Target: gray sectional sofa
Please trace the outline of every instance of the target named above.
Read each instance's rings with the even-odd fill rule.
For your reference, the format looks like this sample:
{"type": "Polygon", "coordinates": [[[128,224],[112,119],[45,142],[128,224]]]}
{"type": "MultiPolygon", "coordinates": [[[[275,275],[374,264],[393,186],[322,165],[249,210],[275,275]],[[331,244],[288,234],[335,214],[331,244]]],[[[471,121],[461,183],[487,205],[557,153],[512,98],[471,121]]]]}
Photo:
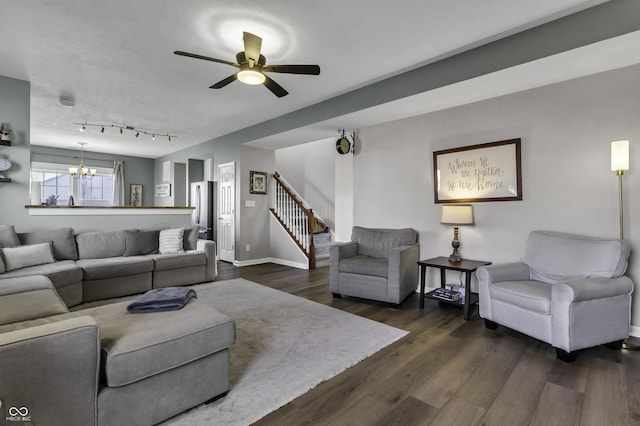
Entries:
{"type": "Polygon", "coordinates": [[[82,302],[141,293],[152,288],[189,284],[213,280],[215,276],[215,242],[192,239],[189,231],[183,240],[174,239],[163,248],[158,231],[93,232],[75,235],[71,228],[16,235],[11,226],[0,226],[1,259],[0,264],[0,378],[0,412],[10,423],[54,425],[152,425],[193,407],[225,395],[229,387],[229,349],[235,341],[235,325],[234,320],[193,298],[181,310],[138,314],[127,312],[128,301],[69,312],[68,307],[82,302]]]}
{"type": "Polygon", "coordinates": [[[130,315],[126,309],[129,302],[114,303],[69,313],[48,277],[35,275],[0,280],[0,405],[3,418],[12,417],[6,423],[58,426],[153,425],[193,407],[225,395],[229,387],[229,347],[235,342],[235,324],[233,320],[194,298],[181,310],[130,315]]]}
{"type": "Polygon", "coordinates": [[[214,241],[198,240],[196,228],[183,228],[182,252],[158,253],[159,230],[127,230],[108,232],[89,232],[74,234],[73,228],[66,228],[26,233],[15,233],[12,226],[0,225],[0,246],[10,249],[0,257],[0,279],[41,275],[49,277],[59,295],[68,307],[86,302],[141,293],[153,288],[194,284],[214,280],[217,274],[215,254],[217,249],[214,241]],[[47,257],[45,253],[34,251],[41,244],[51,244],[53,259],[47,257]]]}

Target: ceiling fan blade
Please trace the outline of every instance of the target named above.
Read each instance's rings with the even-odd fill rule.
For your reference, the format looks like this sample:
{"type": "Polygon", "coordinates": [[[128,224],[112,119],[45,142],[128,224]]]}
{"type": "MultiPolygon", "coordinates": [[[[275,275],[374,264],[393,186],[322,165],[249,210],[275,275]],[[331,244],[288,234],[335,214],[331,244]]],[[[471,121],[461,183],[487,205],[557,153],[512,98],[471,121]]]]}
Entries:
{"type": "Polygon", "coordinates": [[[216,62],[225,64],[240,68],[240,65],[229,61],[214,58],[200,55],[181,51],[174,51],[174,54],[193,58],[216,62]]]}
{"type": "Polygon", "coordinates": [[[263,67],[263,71],[267,72],[290,73],[295,74],[320,75],[320,67],[317,65],[271,65],[263,67]]]}
{"type": "Polygon", "coordinates": [[[211,89],[218,89],[222,88],[231,83],[237,79],[237,74],[232,74],[232,75],[210,86],[211,89]]]}
{"type": "Polygon", "coordinates": [[[265,86],[275,95],[280,98],[281,97],[285,96],[289,93],[286,90],[273,80],[267,76],[265,74],[265,80],[263,84],[265,86]]]}
{"type": "Polygon", "coordinates": [[[262,38],[255,35],[247,32],[243,32],[244,51],[248,63],[252,68],[259,61],[260,57],[261,48],[262,42],[262,38]]]}

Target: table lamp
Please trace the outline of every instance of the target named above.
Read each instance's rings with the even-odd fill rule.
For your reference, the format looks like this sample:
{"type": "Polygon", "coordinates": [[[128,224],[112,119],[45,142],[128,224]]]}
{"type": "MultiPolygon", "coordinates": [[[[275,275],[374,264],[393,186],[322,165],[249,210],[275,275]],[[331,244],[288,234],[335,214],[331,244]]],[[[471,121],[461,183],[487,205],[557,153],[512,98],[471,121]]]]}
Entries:
{"type": "Polygon", "coordinates": [[[444,205],[442,208],[441,224],[449,225],[453,225],[454,235],[452,242],[453,251],[449,258],[450,262],[460,262],[462,259],[459,253],[460,242],[458,238],[459,226],[462,225],[473,225],[473,212],[472,205],[467,205],[458,204],[454,205],[444,205]]]}

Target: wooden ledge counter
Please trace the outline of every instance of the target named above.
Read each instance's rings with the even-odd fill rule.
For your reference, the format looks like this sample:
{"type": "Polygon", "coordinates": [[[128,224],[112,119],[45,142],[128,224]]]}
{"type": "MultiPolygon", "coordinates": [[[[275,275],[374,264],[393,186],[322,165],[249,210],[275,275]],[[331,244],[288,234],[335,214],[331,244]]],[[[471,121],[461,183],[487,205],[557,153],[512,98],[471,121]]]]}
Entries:
{"type": "Polygon", "coordinates": [[[31,216],[76,216],[99,215],[191,215],[195,207],[183,206],[143,206],[139,207],[127,206],[109,206],[105,207],[95,206],[74,206],[58,205],[54,206],[42,205],[24,205],[31,216]]]}

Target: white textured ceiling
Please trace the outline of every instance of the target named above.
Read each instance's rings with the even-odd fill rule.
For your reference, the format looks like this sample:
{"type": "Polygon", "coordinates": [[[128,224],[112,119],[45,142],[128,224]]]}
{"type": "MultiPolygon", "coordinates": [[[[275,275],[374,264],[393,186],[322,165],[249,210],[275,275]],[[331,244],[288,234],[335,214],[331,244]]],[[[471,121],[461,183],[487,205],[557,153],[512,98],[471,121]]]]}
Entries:
{"type": "MultiPolygon", "coordinates": [[[[126,0],[2,0],[3,21],[0,43],[0,75],[31,81],[31,144],[76,149],[80,140],[88,142],[87,150],[155,158],[304,108],[420,66],[460,50],[522,30],[604,1],[564,0],[404,0],[400,2],[357,0],[296,1],[126,0]],[[236,52],[242,50],[242,30],[263,36],[263,52],[269,64],[320,64],[321,76],[274,74],[269,75],[291,93],[280,100],[263,87],[249,86],[236,82],[218,91],[207,87],[235,72],[231,66],[172,55],[176,49],[233,61],[236,52]],[[165,138],[135,137],[130,133],[120,134],[114,129],[90,128],[81,134],[73,122],[83,122],[126,125],[161,134],[169,133],[179,136],[170,142],[165,138]],[[76,106],[68,109],[58,103],[60,95],[73,95],[76,106]]],[[[456,99],[445,93],[440,102],[414,96],[387,106],[394,116],[385,115],[383,106],[354,113],[350,126],[401,118],[400,110],[412,115],[442,106],[449,106],[492,96],[491,90],[477,93],[467,87],[456,99]]],[[[493,82],[497,96],[508,87],[518,90],[578,76],[562,65],[563,55],[553,64],[554,74],[545,79],[522,68],[493,82]]],[[[340,120],[336,119],[302,128],[288,136],[265,138],[264,146],[275,147],[322,138],[325,128],[330,138],[340,120]]],[[[591,73],[617,66],[607,57],[588,66],[591,73]]],[[[621,46],[637,45],[637,38],[622,40],[621,46]]],[[[625,52],[620,61],[634,63],[625,52]]],[[[610,44],[605,50],[618,49],[610,44]]]]}

